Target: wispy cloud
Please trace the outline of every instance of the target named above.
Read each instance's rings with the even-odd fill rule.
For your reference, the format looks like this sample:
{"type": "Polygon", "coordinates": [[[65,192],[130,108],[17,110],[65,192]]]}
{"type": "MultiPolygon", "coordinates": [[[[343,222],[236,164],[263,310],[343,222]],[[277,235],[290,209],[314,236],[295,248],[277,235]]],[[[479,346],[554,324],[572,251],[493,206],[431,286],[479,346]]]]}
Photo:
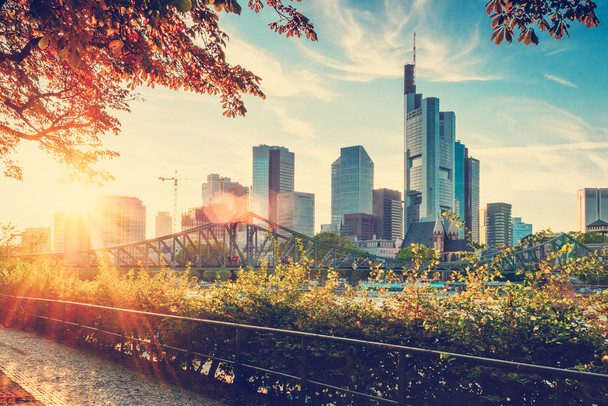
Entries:
{"type": "Polygon", "coordinates": [[[443,33],[437,28],[443,26],[434,13],[427,14],[424,10],[437,9],[430,0],[396,1],[374,2],[374,7],[380,10],[373,13],[360,8],[350,8],[344,0],[327,1],[317,0],[318,7],[324,11],[321,18],[331,21],[329,33],[338,46],[338,52],[329,55],[318,52],[315,47],[300,45],[305,53],[313,60],[337,71],[333,76],[341,80],[366,82],[378,78],[392,78],[401,76],[403,64],[412,60],[412,34],[417,31],[417,76],[434,81],[448,81],[489,80],[498,79],[500,75],[483,73],[486,57],[478,50],[480,42],[480,31],[464,32],[459,39],[443,33]]]}
{"type": "Polygon", "coordinates": [[[568,87],[576,88],[578,87],[569,80],[555,75],[548,74],[544,74],[544,77],[549,80],[553,81],[568,87]]]}
{"type": "Polygon", "coordinates": [[[232,39],[227,45],[227,53],[230,60],[238,61],[252,71],[262,79],[261,86],[266,95],[280,97],[303,96],[330,102],[336,95],[323,81],[319,75],[309,70],[291,67],[286,69],[277,57],[270,52],[262,49],[240,39],[232,39]]]}
{"type": "Polygon", "coordinates": [[[286,133],[305,138],[318,138],[315,134],[315,129],[312,123],[302,120],[292,115],[290,115],[285,106],[276,103],[265,105],[266,109],[274,113],[278,119],[281,129],[286,133]]]}

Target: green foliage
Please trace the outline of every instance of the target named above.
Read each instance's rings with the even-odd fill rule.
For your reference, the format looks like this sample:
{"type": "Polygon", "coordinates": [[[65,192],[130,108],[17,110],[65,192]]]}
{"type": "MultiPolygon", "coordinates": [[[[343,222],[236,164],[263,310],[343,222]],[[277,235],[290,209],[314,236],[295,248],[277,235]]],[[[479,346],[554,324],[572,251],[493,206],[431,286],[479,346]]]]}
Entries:
{"type": "MultiPolygon", "coordinates": [[[[236,282],[226,281],[211,289],[200,290],[193,280],[167,269],[153,276],[144,270],[132,271],[124,277],[107,264],[102,264],[97,279],[83,282],[63,264],[48,260],[32,263],[22,262],[1,267],[0,292],[22,295],[55,298],[203,318],[376,341],[565,368],[575,368],[608,374],[608,321],[608,293],[582,297],[571,290],[572,277],[599,268],[601,259],[589,258],[566,262],[557,254],[539,263],[537,271],[521,275],[522,283],[493,284],[498,274],[490,264],[477,265],[472,261],[466,273],[455,275],[453,281],[466,284],[466,289],[455,290],[448,285],[440,288],[425,282],[430,276],[412,269],[398,279],[391,271],[372,269],[369,281],[401,283],[402,292],[392,293],[385,289],[349,289],[338,296],[338,274],[331,269],[319,284],[308,283],[312,272],[306,259],[285,264],[279,262],[273,272],[265,268],[240,270],[236,282]]],[[[555,391],[551,379],[454,361],[450,356],[439,359],[415,356],[407,358],[406,373],[411,384],[405,391],[409,404],[504,404],[508,397],[513,404],[553,404],[555,391]]],[[[308,344],[309,365],[314,365],[315,380],[325,380],[335,385],[394,398],[398,367],[395,354],[312,339],[308,344]]],[[[189,337],[184,323],[165,320],[146,320],[156,333],[152,338],[170,346],[185,346],[191,336],[192,351],[230,359],[234,346],[234,330],[224,327],[196,326],[189,337]]],[[[290,374],[299,370],[299,339],[276,335],[244,332],[241,341],[243,361],[290,374]]],[[[566,396],[571,405],[608,401],[600,386],[567,381],[566,396]]],[[[298,389],[282,379],[247,370],[246,383],[254,391],[262,387],[286,397],[285,388],[298,389]]],[[[147,346],[145,342],[132,350],[137,354],[151,354],[178,368],[184,368],[184,354],[147,346]]],[[[105,328],[124,326],[139,331],[142,322],[129,324],[107,316],[105,328]]],[[[83,340],[98,340],[110,348],[117,346],[117,338],[95,338],[95,333],[88,333],[83,340]]],[[[84,312],[73,316],[97,321],[97,315],[84,312]]],[[[220,370],[231,372],[229,367],[220,365],[220,370]]],[[[572,248],[565,244],[563,252],[572,248]]],[[[219,367],[212,363],[213,372],[219,367]]]]}
{"type": "Polygon", "coordinates": [[[362,251],[356,245],[352,243],[350,239],[347,237],[340,236],[339,234],[332,232],[321,232],[316,234],[313,238],[323,243],[329,244],[343,248],[355,251],[362,251]]]}
{"type": "Polygon", "coordinates": [[[581,244],[589,244],[608,243],[608,236],[601,234],[597,232],[587,232],[583,233],[577,232],[572,232],[568,234],[573,237],[575,240],[581,244]]]}
{"type": "Polygon", "coordinates": [[[438,257],[438,252],[432,248],[428,248],[421,244],[411,244],[410,246],[400,249],[397,255],[397,259],[405,261],[418,262],[423,262],[427,263],[436,260],[438,257]]]}

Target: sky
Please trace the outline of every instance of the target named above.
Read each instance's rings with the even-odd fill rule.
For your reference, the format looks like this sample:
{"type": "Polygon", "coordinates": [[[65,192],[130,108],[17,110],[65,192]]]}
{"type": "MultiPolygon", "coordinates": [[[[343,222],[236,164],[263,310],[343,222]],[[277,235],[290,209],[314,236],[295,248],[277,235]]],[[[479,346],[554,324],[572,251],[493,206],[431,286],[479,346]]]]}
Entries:
{"type": "Polygon", "coordinates": [[[218,97],[146,87],[137,89],[143,100],[131,103],[131,112],[117,114],[123,126],[120,136],[104,136],[105,146],[120,152],[120,157],[100,164],[116,177],[101,187],[66,182],[63,168],[31,143],[23,143],[18,156],[23,167],[24,181],[0,178],[0,223],[10,222],[19,228],[51,226],[55,210],[87,211],[99,194],[138,196],[147,208],[147,236],[154,237],[154,218],[159,211],[173,211],[173,184],[157,178],[179,176],[178,211],[201,205],[201,185],[212,172],[249,186],[252,181],[252,147],[261,144],[285,146],[295,153],[295,190],[316,194],[316,230],[330,221],[330,165],[339,155],[341,147],[363,145],[375,164],[374,188],[403,189],[403,64],[412,62],[412,35],[417,32],[416,73],[417,93],[440,98],[440,110],[456,113],[456,139],[468,146],[470,155],[480,160],[480,203],[505,202],[512,204],[512,214],[540,230],[567,231],[576,229],[576,190],[585,187],[608,187],[608,29],[608,2],[597,1],[600,26],[590,29],[573,22],[569,38],[557,40],[539,32],[540,45],[506,44],[496,45],[490,40],[491,28],[484,2],[437,0],[332,0],[305,0],[294,5],[314,22],[319,41],[280,36],[266,27],[275,17],[270,9],[256,15],[244,2],[241,16],[221,13],[220,24],[230,37],[226,51],[229,62],[243,66],[262,78],[261,86],[268,98],[243,97],[249,113],[243,118],[224,118],[218,97]]]}

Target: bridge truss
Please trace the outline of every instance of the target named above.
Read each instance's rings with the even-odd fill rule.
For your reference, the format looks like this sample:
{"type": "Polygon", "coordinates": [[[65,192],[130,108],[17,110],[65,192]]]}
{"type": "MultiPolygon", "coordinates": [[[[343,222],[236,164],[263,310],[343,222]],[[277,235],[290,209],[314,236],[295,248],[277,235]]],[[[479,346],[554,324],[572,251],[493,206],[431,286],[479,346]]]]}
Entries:
{"type": "Polygon", "coordinates": [[[214,269],[221,268],[256,267],[264,264],[272,269],[278,262],[299,261],[303,256],[307,258],[311,269],[327,268],[344,269],[379,267],[389,269],[403,269],[409,263],[391,258],[387,258],[360,251],[347,249],[317,240],[274,223],[251,212],[224,222],[211,223],[177,233],[135,243],[105,248],[51,255],[61,257],[78,267],[93,267],[98,265],[101,258],[107,258],[116,268],[126,268],[143,267],[149,269],[168,268],[214,269]]]}

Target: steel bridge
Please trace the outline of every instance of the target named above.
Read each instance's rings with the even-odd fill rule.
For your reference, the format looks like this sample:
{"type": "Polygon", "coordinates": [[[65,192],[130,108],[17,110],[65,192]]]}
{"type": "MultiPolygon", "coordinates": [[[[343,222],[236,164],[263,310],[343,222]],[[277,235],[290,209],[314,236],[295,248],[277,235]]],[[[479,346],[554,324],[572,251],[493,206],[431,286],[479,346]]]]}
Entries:
{"type": "Polygon", "coordinates": [[[379,267],[385,269],[403,269],[412,263],[384,257],[360,251],[347,249],[318,240],[276,224],[250,212],[226,221],[211,223],[165,236],[129,244],[83,251],[49,254],[61,258],[78,267],[96,267],[102,258],[107,258],[116,267],[120,269],[142,267],[148,269],[158,269],[164,267],[177,269],[189,268],[194,270],[213,269],[235,269],[239,267],[257,267],[264,265],[272,269],[279,262],[299,261],[303,257],[307,258],[311,269],[329,268],[338,269],[349,269],[379,267]]]}
{"type": "Polygon", "coordinates": [[[595,255],[599,258],[604,259],[602,255],[588,246],[580,243],[566,233],[562,233],[554,236],[547,236],[541,239],[526,241],[520,246],[515,248],[511,251],[504,252],[496,251],[486,256],[482,255],[480,263],[491,263],[494,267],[498,268],[502,271],[508,273],[520,270],[531,271],[536,270],[541,262],[546,261],[552,265],[557,267],[570,261],[579,258],[591,255],[595,255]]]}
{"type": "MultiPolygon", "coordinates": [[[[279,263],[296,262],[306,257],[310,269],[363,269],[378,268],[399,271],[413,268],[414,263],[379,256],[358,250],[353,250],[327,243],[294,231],[249,212],[229,220],[211,223],[165,236],[124,245],[74,252],[47,254],[65,260],[75,267],[88,268],[97,267],[103,258],[119,269],[145,268],[153,270],[163,268],[203,270],[208,269],[225,269],[234,270],[240,267],[258,267],[263,265],[273,269],[279,263]]],[[[537,269],[539,263],[551,258],[555,265],[595,253],[591,248],[579,243],[567,234],[563,233],[539,240],[528,242],[517,248],[507,251],[489,250],[482,254],[478,262],[482,264],[488,264],[505,273],[511,273],[518,270],[531,271],[537,269]]],[[[421,269],[431,269],[445,274],[465,269],[469,261],[422,264],[421,269]]]]}

